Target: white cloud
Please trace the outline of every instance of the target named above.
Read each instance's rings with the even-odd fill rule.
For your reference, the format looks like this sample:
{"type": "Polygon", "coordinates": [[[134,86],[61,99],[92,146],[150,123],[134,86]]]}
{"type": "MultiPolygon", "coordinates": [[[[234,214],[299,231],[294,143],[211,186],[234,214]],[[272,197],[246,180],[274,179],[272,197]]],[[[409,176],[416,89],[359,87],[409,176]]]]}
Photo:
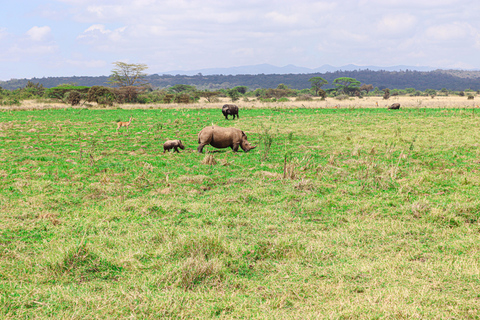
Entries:
{"type": "Polygon", "coordinates": [[[428,28],[425,33],[428,38],[433,40],[440,41],[456,41],[461,40],[466,38],[469,32],[468,27],[463,24],[454,23],[452,24],[437,25],[428,28]]]}
{"type": "Polygon", "coordinates": [[[417,22],[417,18],[410,14],[390,14],[383,16],[377,26],[379,32],[383,34],[392,35],[399,35],[404,34],[410,32],[417,22]]]}
{"type": "Polygon", "coordinates": [[[105,25],[99,24],[95,24],[86,29],[83,33],[78,36],[77,39],[87,42],[94,45],[100,45],[104,46],[107,45],[111,42],[116,43],[121,42],[124,38],[124,33],[127,28],[123,27],[112,30],[107,29],[105,25]],[[106,43],[107,40],[109,43],[106,43]]]}
{"type": "Polygon", "coordinates": [[[39,27],[35,26],[26,32],[26,34],[31,40],[41,42],[39,41],[44,41],[48,39],[50,37],[51,33],[51,28],[47,26],[41,27],[39,27]]]}
{"type": "Polygon", "coordinates": [[[106,61],[102,60],[86,60],[78,59],[80,60],[67,59],[65,62],[70,65],[76,67],[91,69],[92,68],[103,68],[107,66],[108,64],[106,61]]]}

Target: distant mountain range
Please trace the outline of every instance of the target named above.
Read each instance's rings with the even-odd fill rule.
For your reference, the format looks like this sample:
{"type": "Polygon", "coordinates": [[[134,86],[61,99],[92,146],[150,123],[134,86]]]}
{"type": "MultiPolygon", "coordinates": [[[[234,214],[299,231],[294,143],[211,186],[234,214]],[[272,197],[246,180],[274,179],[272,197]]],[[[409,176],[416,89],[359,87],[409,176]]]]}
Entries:
{"type": "MultiPolygon", "coordinates": [[[[363,84],[370,84],[381,89],[387,88],[396,89],[414,88],[418,90],[434,89],[439,90],[443,88],[460,91],[467,89],[480,90],[480,70],[443,70],[426,67],[400,66],[384,67],[347,65],[338,68],[326,65],[315,69],[304,68],[291,65],[278,67],[267,64],[256,65],[228,68],[218,68],[183,71],[170,71],[151,74],[146,77],[147,82],[154,88],[166,88],[179,84],[184,84],[194,86],[199,90],[214,90],[230,88],[237,86],[247,86],[251,91],[260,88],[275,88],[281,83],[293,89],[304,89],[312,87],[309,78],[316,77],[323,77],[328,83],[323,89],[333,88],[335,79],[341,77],[348,77],[355,78],[363,84]]],[[[0,81],[0,87],[9,90],[25,87],[29,81],[41,84],[47,89],[62,84],[69,84],[74,83],[81,86],[108,85],[108,76],[74,76],[72,77],[56,77],[24,79],[12,79],[8,81],[0,81]]]]}
{"type": "Polygon", "coordinates": [[[402,65],[386,67],[372,66],[359,66],[350,64],[339,67],[335,67],[327,64],[317,68],[313,68],[299,67],[291,64],[281,67],[268,64],[259,64],[257,65],[253,65],[223,68],[209,68],[193,70],[174,70],[162,72],[158,72],[159,75],[184,75],[191,76],[200,74],[205,75],[236,75],[279,74],[300,74],[323,73],[341,71],[368,70],[373,71],[403,71],[407,70],[418,71],[434,71],[436,68],[421,66],[408,66],[402,65]]]}

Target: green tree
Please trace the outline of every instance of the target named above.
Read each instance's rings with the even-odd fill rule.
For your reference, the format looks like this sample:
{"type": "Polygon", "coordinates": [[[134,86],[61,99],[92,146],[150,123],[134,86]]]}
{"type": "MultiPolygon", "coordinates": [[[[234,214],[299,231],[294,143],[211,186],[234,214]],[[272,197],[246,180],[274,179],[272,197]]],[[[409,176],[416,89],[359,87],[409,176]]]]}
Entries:
{"type": "Polygon", "coordinates": [[[425,93],[429,95],[433,98],[434,97],[437,95],[437,91],[434,89],[427,89],[426,88],[425,93]]]}
{"type": "Polygon", "coordinates": [[[374,89],[373,85],[371,84],[364,84],[359,88],[361,92],[362,91],[366,91],[367,96],[368,94],[368,93],[374,89]]]}
{"type": "Polygon", "coordinates": [[[321,77],[313,77],[308,80],[311,84],[313,91],[314,89],[315,95],[318,95],[319,90],[321,89],[323,85],[328,84],[328,81],[321,77]]]}
{"type": "Polygon", "coordinates": [[[202,97],[206,98],[208,102],[210,102],[214,101],[214,98],[218,96],[221,93],[217,91],[211,91],[206,90],[199,92],[199,94],[202,97]]]}
{"type": "Polygon", "coordinates": [[[169,92],[178,93],[183,93],[194,92],[196,91],[196,87],[191,85],[179,84],[177,84],[169,88],[168,89],[169,92]]]}
{"type": "Polygon", "coordinates": [[[240,96],[240,94],[234,87],[233,89],[229,89],[227,92],[227,95],[231,98],[232,102],[234,102],[238,100],[239,100],[240,96]]]}
{"type": "Polygon", "coordinates": [[[248,91],[248,87],[246,86],[237,86],[233,88],[233,89],[237,90],[239,94],[243,95],[248,91]]]}
{"type": "Polygon", "coordinates": [[[333,83],[336,87],[338,92],[342,92],[348,95],[352,95],[359,91],[360,81],[357,80],[353,78],[347,77],[341,77],[334,80],[333,83]]]}
{"type": "Polygon", "coordinates": [[[142,71],[146,70],[149,67],[145,64],[130,64],[118,61],[113,63],[116,67],[113,69],[108,81],[111,85],[120,87],[135,86],[139,86],[147,84],[146,78],[147,74],[142,71]]]}

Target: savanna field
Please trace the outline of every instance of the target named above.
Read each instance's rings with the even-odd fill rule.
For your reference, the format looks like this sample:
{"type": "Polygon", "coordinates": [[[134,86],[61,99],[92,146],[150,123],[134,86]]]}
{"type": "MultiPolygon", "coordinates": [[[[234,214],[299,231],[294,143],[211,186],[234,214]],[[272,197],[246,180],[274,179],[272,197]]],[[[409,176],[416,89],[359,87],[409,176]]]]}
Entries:
{"type": "Polygon", "coordinates": [[[163,108],[58,108],[0,109],[0,319],[147,319],[176,318],[349,319],[480,319],[480,110],[473,105],[438,105],[430,107],[417,103],[394,110],[345,102],[338,106],[332,99],[330,105],[242,104],[239,120],[225,120],[218,105],[163,108]],[[204,154],[196,153],[198,131],[211,124],[242,129],[256,148],[247,153],[205,146],[204,154]],[[181,138],[186,150],[163,153],[163,141],[181,138]],[[116,121],[127,121],[133,115],[131,126],[116,131],[116,121]]]}

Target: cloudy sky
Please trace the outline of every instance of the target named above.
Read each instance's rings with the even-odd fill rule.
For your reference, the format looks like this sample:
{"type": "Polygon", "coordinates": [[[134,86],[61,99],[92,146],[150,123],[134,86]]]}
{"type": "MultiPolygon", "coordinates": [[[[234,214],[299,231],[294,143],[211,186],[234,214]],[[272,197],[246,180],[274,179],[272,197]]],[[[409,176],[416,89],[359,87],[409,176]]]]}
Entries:
{"type": "Polygon", "coordinates": [[[16,0],[3,2],[0,14],[0,79],[58,76],[86,76],[109,75],[115,61],[131,63],[146,63],[149,67],[148,74],[172,70],[194,70],[206,68],[251,65],[267,63],[278,66],[292,65],[314,68],[327,64],[338,66],[349,64],[384,66],[405,65],[447,68],[480,69],[480,0],[345,0],[341,1],[279,0],[246,0],[242,1],[210,0],[16,0]]]}

